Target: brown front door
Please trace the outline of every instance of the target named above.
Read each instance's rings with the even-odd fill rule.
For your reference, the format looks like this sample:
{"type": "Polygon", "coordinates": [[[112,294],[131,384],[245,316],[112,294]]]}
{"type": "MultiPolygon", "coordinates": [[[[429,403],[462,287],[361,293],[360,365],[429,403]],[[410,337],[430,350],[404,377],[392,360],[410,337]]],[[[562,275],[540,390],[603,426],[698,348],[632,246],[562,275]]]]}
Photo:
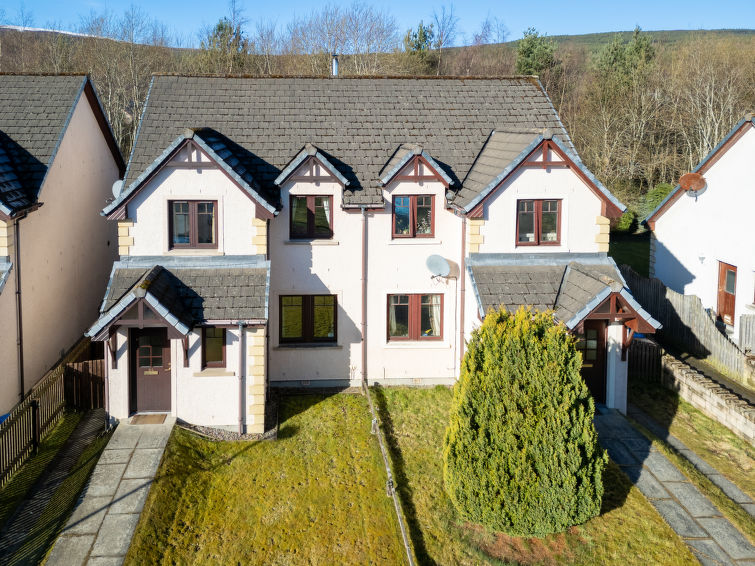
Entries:
{"type": "Polygon", "coordinates": [[[734,325],[736,279],[737,269],[735,266],[721,262],[719,262],[718,298],[717,305],[718,316],[726,325],[734,325]]]}
{"type": "Polygon", "coordinates": [[[607,322],[602,320],[585,320],[584,325],[584,333],[576,335],[578,339],[577,348],[582,352],[583,364],[581,370],[581,374],[596,402],[605,404],[606,392],[606,334],[607,322]]]}
{"type": "Polygon", "coordinates": [[[166,328],[146,328],[131,330],[131,365],[132,369],[131,408],[132,412],[151,411],[169,412],[171,408],[171,378],[170,345],[166,328]]]}

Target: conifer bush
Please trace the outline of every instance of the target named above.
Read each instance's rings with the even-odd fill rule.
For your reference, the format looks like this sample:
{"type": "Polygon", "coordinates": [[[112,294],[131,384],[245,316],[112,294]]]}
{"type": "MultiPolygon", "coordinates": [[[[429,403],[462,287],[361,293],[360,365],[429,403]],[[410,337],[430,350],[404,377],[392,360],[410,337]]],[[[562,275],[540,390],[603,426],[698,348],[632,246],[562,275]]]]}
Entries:
{"type": "Polygon", "coordinates": [[[445,490],[463,519],[512,535],[540,536],[565,530],[569,526],[582,523],[599,514],[603,492],[602,475],[607,459],[599,444],[593,424],[594,402],[580,374],[581,358],[575,348],[575,341],[563,325],[554,322],[551,314],[521,309],[514,314],[503,311],[490,312],[479,329],[474,332],[463,361],[460,379],[455,388],[450,421],[444,443],[444,476],[445,490]]]}

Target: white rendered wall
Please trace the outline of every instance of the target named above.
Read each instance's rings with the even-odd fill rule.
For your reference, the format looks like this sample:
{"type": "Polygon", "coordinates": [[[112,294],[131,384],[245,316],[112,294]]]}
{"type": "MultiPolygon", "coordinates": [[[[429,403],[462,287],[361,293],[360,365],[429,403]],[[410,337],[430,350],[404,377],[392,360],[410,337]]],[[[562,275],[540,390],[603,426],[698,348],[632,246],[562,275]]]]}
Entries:
{"type": "Polygon", "coordinates": [[[368,281],[368,377],[370,384],[377,381],[389,384],[427,384],[455,382],[459,369],[459,311],[461,247],[461,219],[446,208],[445,187],[439,182],[414,182],[402,181],[389,184],[384,191],[385,207],[383,211],[372,214],[369,221],[368,256],[369,260],[368,281]],[[442,340],[388,341],[387,298],[389,294],[416,294],[443,294],[443,321],[442,340]],[[395,195],[432,195],[434,199],[434,238],[392,238],[392,202],[395,195]],[[445,258],[452,266],[452,277],[433,279],[426,265],[427,257],[437,254],[445,258]]]}
{"type": "Polygon", "coordinates": [[[508,178],[493,194],[484,205],[484,218],[486,222],[481,226],[480,233],[484,240],[479,249],[479,253],[552,253],[561,252],[586,253],[599,251],[596,239],[599,230],[595,218],[601,214],[601,201],[571,169],[557,168],[550,170],[529,167],[520,169],[508,178]],[[561,232],[560,245],[530,246],[517,246],[516,222],[517,218],[517,201],[525,199],[561,199],[561,232]]]}
{"type": "Polygon", "coordinates": [[[128,254],[135,256],[166,255],[254,255],[252,240],[257,233],[252,223],[255,214],[255,203],[219,169],[213,166],[205,159],[205,166],[199,169],[179,169],[166,166],[145,186],[138,193],[128,205],[127,216],[135,222],[129,231],[134,240],[128,254]],[[169,249],[169,204],[170,200],[216,200],[218,204],[218,249],[169,249]]]}
{"type": "MultiPolygon", "coordinates": [[[[117,253],[116,226],[100,215],[108,197],[112,197],[111,188],[119,174],[118,169],[86,96],[82,95],[75,107],[70,122],[39,194],[42,206],[19,222],[20,235],[24,368],[26,390],[30,389],[82,335],[97,317],[112,265],[117,253]]],[[[2,340],[15,340],[15,315],[10,319],[3,318],[2,340]]],[[[13,288],[6,285],[3,296],[13,288]]],[[[19,393],[14,385],[14,394],[19,393]]]]}
{"type": "Polygon", "coordinates": [[[755,308],[752,304],[755,296],[755,223],[751,217],[755,206],[755,128],[749,127],[747,132],[704,174],[707,184],[706,190],[696,198],[684,194],[657,220],[654,231],[656,240],[654,275],[676,292],[699,296],[705,308],[717,309],[719,261],[737,266],[737,274],[734,339],[739,336],[739,317],[743,314],[755,314],[755,308]]]}
{"type": "Polygon", "coordinates": [[[361,243],[362,219],[360,211],[347,212],[342,209],[342,186],[336,182],[296,182],[289,180],[281,189],[282,211],[270,224],[271,285],[269,303],[270,348],[269,353],[269,379],[273,384],[301,386],[303,381],[326,386],[358,385],[361,378],[361,282],[362,250],[361,243]],[[307,347],[280,345],[280,329],[279,296],[284,295],[305,295],[310,294],[332,294],[337,296],[337,343],[307,347]],[[290,209],[289,194],[306,195],[331,195],[333,199],[332,213],[333,238],[325,240],[290,240],[289,235],[290,209]]]}

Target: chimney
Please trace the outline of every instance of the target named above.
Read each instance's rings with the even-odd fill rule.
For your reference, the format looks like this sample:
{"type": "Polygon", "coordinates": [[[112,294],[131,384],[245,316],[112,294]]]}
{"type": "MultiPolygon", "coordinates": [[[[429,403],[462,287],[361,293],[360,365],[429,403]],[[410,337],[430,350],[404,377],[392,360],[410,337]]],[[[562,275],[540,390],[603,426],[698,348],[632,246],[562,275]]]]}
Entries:
{"type": "Polygon", "coordinates": [[[338,57],[336,53],[332,53],[332,66],[331,75],[335,77],[339,76],[338,75],[338,57]]]}

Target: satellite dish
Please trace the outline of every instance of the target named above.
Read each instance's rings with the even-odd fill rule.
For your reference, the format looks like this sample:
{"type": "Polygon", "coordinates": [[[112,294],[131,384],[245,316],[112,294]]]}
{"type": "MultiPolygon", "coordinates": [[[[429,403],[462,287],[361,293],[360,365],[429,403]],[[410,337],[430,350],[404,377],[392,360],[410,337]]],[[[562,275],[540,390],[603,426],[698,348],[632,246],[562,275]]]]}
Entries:
{"type": "Polygon", "coordinates": [[[113,196],[117,199],[119,196],[122,190],[123,186],[123,180],[117,180],[113,183],[112,188],[112,192],[113,196]]]}
{"type": "Polygon", "coordinates": [[[702,175],[698,173],[686,173],[679,178],[679,183],[682,189],[686,191],[697,192],[702,190],[706,186],[706,182],[702,175]]]}
{"type": "Polygon", "coordinates": [[[433,276],[440,277],[447,277],[450,272],[450,264],[446,259],[439,255],[430,255],[426,261],[426,265],[433,276]]]}

